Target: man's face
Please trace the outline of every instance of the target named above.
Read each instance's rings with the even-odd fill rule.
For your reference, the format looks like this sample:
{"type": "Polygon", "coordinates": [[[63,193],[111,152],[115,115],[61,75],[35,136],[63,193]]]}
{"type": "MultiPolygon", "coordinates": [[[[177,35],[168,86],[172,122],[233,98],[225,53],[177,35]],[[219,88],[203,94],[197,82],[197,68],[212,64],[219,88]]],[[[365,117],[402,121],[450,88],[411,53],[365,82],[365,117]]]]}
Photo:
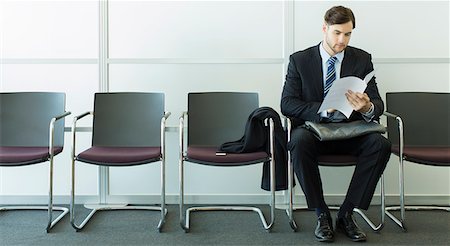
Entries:
{"type": "Polygon", "coordinates": [[[332,56],[338,53],[343,51],[347,46],[350,40],[351,34],[353,29],[353,25],[351,21],[343,24],[327,25],[326,22],[323,26],[324,40],[324,47],[327,52],[332,56]]]}

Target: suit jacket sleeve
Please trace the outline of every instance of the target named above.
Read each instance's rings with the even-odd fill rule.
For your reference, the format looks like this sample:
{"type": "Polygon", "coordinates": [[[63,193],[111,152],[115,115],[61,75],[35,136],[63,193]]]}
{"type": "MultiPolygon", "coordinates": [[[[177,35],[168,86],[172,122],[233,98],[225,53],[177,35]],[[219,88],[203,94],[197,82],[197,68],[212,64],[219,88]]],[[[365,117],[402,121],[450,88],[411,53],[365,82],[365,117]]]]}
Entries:
{"type": "Polygon", "coordinates": [[[285,82],[283,89],[281,101],[281,110],[282,114],[294,120],[298,120],[300,125],[307,120],[317,122],[320,120],[320,116],[317,112],[323,99],[323,85],[321,79],[321,62],[319,56],[319,66],[311,64],[312,60],[317,61],[316,59],[311,59],[311,52],[298,52],[291,55],[287,71],[285,82]]]}
{"type": "MultiPolygon", "coordinates": [[[[341,71],[341,77],[350,76],[356,76],[362,79],[369,73],[374,70],[372,60],[370,54],[364,51],[351,47],[346,52],[342,66],[341,71]]],[[[375,75],[369,82],[365,91],[374,105],[374,115],[373,119],[378,120],[382,114],[384,110],[384,104],[382,100],[378,90],[375,75]]],[[[352,115],[350,116],[350,120],[357,120],[362,119],[361,113],[353,111],[352,115]]]]}

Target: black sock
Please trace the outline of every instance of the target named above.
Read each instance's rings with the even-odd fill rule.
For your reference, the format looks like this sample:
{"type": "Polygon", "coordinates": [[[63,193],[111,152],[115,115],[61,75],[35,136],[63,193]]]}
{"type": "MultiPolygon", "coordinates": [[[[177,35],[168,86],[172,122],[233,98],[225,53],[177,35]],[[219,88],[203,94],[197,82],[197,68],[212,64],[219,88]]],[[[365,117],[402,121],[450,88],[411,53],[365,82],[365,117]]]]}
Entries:
{"type": "Polygon", "coordinates": [[[330,215],[330,212],[328,207],[326,206],[321,208],[316,208],[315,211],[317,216],[319,217],[321,213],[328,213],[326,214],[330,215]]]}
{"type": "Polygon", "coordinates": [[[337,216],[338,218],[342,218],[347,213],[352,213],[353,210],[355,206],[350,202],[346,201],[345,200],[341,206],[340,207],[337,216]]]}

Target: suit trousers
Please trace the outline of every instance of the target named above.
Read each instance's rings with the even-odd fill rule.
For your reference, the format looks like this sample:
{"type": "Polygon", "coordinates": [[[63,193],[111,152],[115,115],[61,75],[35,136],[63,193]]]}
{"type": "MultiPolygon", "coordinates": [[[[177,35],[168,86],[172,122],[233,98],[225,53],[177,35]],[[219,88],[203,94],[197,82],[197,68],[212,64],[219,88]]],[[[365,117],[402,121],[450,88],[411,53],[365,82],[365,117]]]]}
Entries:
{"type": "MultiPolygon", "coordinates": [[[[345,140],[327,141],[319,141],[311,131],[301,127],[297,127],[292,132],[290,141],[287,146],[291,153],[292,162],[294,166],[294,171],[299,181],[305,195],[308,207],[311,208],[323,208],[325,204],[322,183],[320,175],[318,161],[318,156],[328,154],[349,154],[357,157],[357,162],[346,195],[346,202],[350,202],[356,207],[362,209],[368,209],[378,182],[386,166],[390,156],[391,150],[391,142],[378,133],[373,133],[345,140]]],[[[332,177],[338,180],[339,177],[332,177]]]]}

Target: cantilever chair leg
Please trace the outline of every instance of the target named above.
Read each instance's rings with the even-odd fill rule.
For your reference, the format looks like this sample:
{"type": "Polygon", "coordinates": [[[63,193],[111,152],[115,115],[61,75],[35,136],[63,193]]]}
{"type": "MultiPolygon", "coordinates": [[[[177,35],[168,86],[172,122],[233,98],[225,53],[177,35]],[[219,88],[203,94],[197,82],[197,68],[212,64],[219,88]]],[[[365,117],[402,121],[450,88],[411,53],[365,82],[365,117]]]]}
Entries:
{"type": "Polygon", "coordinates": [[[55,207],[51,206],[52,208],[48,206],[8,206],[6,207],[0,207],[0,211],[4,211],[23,210],[44,210],[49,211],[47,227],[46,228],[46,232],[49,233],[52,228],[69,212],[69,209],[64,207],[55,207]],[[53,211],[60,211],[63,213],[59,214],[54,220],[52,215],[53,211]]]}
{"type": "MultiPolygon", "coordinates": [[[[61,220],[69,211],[69,209],[64,207],[53,207],[53,157],[54,159],[53,152],[50,157],[49,174],[49,198],[47,210],[48,210],[48,221],[46,229],[47,234],[49,232],[51,228],[53,228],[55,224],[61,220]],[[63,212],[53,220],[52,219],[53,214],[53,210],[59,211],[63,212]]],[[[42,209],[46,209],[45,207],[42,209]]]]}
{"type": "Polygon", "coordinates": [[[49,194],[48,205],[46,206],[10,206],[0,207],[0,211],[26,210],[47,210],[48,212],[48,220],[46,228],[46,232],[49,233],[52,228],[69,212],[69,209],[65,207],[53,206],[53,156],[50,157],[49,174],[49,194]],[[63,212],[61,213],[54,219],[53,218],[53,211],[59,211],[63,212]]]}
{"type": "Polygon", "coordinates": [[[274,222],[275,214],[275,194],[274,179],[275,181],[274,172],[274,165],[272,160],[271,163],[271,192],[270,215],[270,222],[266,219],[261,209],[257,207],[241,206],[212,206],[190,207],[184,213],[184,181],[183,172],[184,170],[183,165],[184,165],[182,160],[180,163],[180,201],[179,205],[180,213],[180,225],[186,233],[190,231],[190,213],[200,211],[247,211],[254,212],[258,213],[260,219],[262,223],[265,230],[269,232],[273,226],[274,222]]]}
{"type": "MultiPolygon", "coordinates": [[[[72,155],[72,185],[70,205],[70,222],[72,226],[77,232],[81,231],[97,211],[118,210],[142,210],[161,211],[161,217],[157,227],[158,232],[162,232],[162,228],[165,223],[165,217],[168,211],[165,207],[165,199],[164,192],[161,199],[163,203],[162,203],[161,207],[157,206],[129,206],[125,204],[116,205],[106,204],[101,204],[89,206],[87,205],[84,206],[91,209],[90,213],[84,218],[80,224],[76,224],[75,219],[75,160],[72,155]]],[[[161,169],[163,180],[162,179],[163,185],[164,183],[164,159],[161,169]]],[[[165,190],[164,184],[161,189],[164,191],[165,190]]]]}
{"type": "MultiPolygon", "coordinates": [[[[386,207],[385,212],[388,216],[390,218],[406,233],[407,229],[405,223],[405,211],[404,190],[404,168],[403,155],[402,151],[399,157],[399,178],[400,200],[400,206],[392,206],[386,207]],[[390,211],[393,210],[400,210],[400,219],[396,218],[390,211]]],[[[401,119],[397,119],[399,126],[399,130],[403,135],[403,123],[401,119]]],[[[401,145],[403,148],[403,139],[401,139],[401,145]]]]}
{"type": "Polygon", "coordinates": [[[213,206],[191,207],[184,211],[184,162],[184,157],[180,158],[179,168],[180,178],[179,182],[180,186],[180,200],[179,205],[180,221],[180,225],[186,233],[190,231],[190,213],[200,211],[249,211],[258,213],[259,216],[265,230],[269,232],[273,226],[274,222],[275,214],[275,166],[273,157],[270,162],[271,175],[270,173],[271,187],[270,217],[269,223],[265,217],[261,209],[257,207],[241,206],[213,206]]]}
{"type": "Polygon", "coordinates": [[[399,206],[390,206],[386,208],[386,215],[390,218],[405,232],[407,231],[407,228],[405,224],[405,218],[404,216],[399,219],[389,211],[403,211],[403,215],[406,210],[424,211],[425,210],[434,210],[445,211],[450,212],[450,207],[440,206],[426,206],[422,205],[424,206],[403,206],[405,207],[399,206]]]}
{"type": "Polygon", "coordinates": [[[399,170],[399,177],[400,199],[400,206],[389,206],[385,208],[385,212],[387,216],[391,219],[405,232],[407,231],[405,220],[405,210],[414,210],[418,211],[423,210],[437,210],[450,212],[450,207],[446,206],[428,206],[424,205],[420,206],[406,206],[404,196],[404,161],[402,157],[399,157],[399,163],[400,161],[399,170]],[[389,211],[400,211],[400,218],[398,218],[393,214],[389,211]]]}
{"type": "MultiPolygon", "coordinates": [[[[293,215],[293,190],[292,192],[293,187],[294,173],[293,166],[290,160],[291,160],[291,153],[292,152],[288,151],[288,197],[289,195],[288,203],[288,207],[286,208],[286,212],[288,216],[289,222],[290,225],[294,232],[298,231],[298,226],[295,221],[293,215]]],[[[288,134],[289,140],[290,138],[290,132],[289,130],[288,134]]],[[[287,123],[290,124],[290,121],[287,123]]],[[[290,129],[290,125],[289,124],[289,129],[290,129]]]]}

